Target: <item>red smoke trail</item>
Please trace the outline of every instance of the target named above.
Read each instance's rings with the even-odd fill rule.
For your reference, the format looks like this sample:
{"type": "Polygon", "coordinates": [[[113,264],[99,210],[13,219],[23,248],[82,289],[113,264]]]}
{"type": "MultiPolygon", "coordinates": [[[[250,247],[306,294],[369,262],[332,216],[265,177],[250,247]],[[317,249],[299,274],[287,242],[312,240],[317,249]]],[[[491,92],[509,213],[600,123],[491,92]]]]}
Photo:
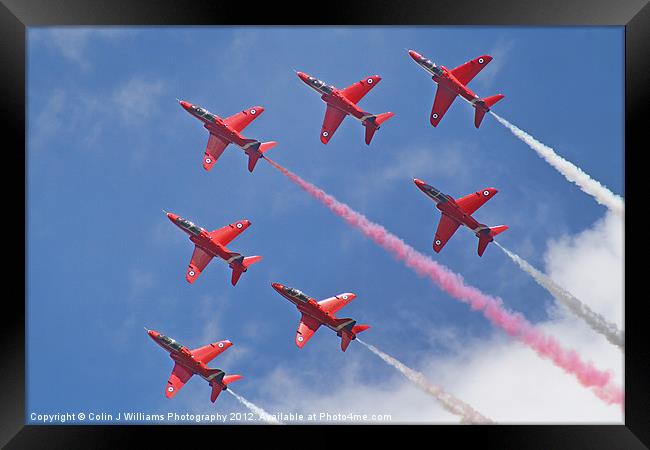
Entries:
{"type": "Polygon", "coordinates": [[[509,311],[505,308],[501,299],[490,296],[471,286],[466,285],[462,277],[427,256],[420,253],[380,225],[374,223],[328,194],[289,171],[266,157],[268,162],[313,197],[322,203],[337,215],[388,251],[397,259],[413,270],[419,275],[430,279],[451,296],[469,305],[474,310],[481,311],[485,317],[508,334],[536,351],[540,356],[552,360],[554,364],[576,377],[583,386],[590,388],[601,399],[609,404],[623,404],[623,391],[611,381],[612,373],[600,371],[591,364],[583,362],[575,350],[565,350],[554,337],[546,335],[532,325],[519,313],[509,311]]]}

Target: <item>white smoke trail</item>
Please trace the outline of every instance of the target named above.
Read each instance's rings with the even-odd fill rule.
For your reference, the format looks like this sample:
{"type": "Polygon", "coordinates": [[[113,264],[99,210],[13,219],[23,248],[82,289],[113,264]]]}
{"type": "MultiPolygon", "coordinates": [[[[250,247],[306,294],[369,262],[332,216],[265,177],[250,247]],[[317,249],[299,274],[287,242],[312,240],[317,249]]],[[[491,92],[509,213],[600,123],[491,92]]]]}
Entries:
{"type": "Polygon", "coordinates": [[[557,170],[568,180],[574,183],[584,192],[590,195],[599,203],[622,216],[624,212],[624,202],[623,198],[615,194],[572,163],[559,156],[554,150],[538,141],[533,137],[493,112],[489,112],[503,125],[511,131],[514,135],[525,143],[557,170]]]}
{"type": "Polygon", "coordinates": [[[456,398],[439,387],[431,384],[422,373],[415,371],[389,355],[379,350],[375,347],[363,341],[357,337],[356,340],[388,364],[395,368],[409,380],[425,392],[431,395],[441,403],[444,409],[453,414],[461,417],[461,423],[466,424],[491,424],[495,422],[482,415],[467,404],[456,398]]]}
{"type": "Polygon", "coordinates": [[[252,412],[259,415],[261,419],[270,424],[274,424],[283,425],[284,423],[275,418],[276,417],[268,413],[260,407],[257,406],[236,393],[229,387],[226,391],[233,395],[237,400],[245,406],[252,412]]]}
{"type": "Polygon", "coordinates": [[[593,311],[578,299],[558,285],[549,277],[535,268],[522,258],[506,249],[496,241],[493,242],[524,271],[530,275],[537,283],[548,291],[557,300],[565,306],[578,317],[582,319],[595,331],[601,334],[611,343],[624,350],[624,337],[623,332],[618,329],[616,325],[609,322],[599,314],[593,311]]]}

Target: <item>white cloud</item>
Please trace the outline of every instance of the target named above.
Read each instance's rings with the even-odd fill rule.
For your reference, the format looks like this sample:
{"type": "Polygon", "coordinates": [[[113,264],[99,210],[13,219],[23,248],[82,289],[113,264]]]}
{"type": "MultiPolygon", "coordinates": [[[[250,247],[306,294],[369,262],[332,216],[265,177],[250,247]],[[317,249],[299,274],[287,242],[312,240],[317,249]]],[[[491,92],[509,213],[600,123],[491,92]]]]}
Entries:
{"type": "MultiPolygon", "coordinates": [[[[92,151],[99,152],[101,147],[101,137],[107,128],[113,129],[117,118],[125,125],[140,125],[142,119],[150,119],[158,114],[158,106],[166,88],[166,83],[159,79],[148,79],[136,76],[121,82],[118,82],[109,93],[58,89],[52,91],[39,109],[34,112],[29,111],[29,149],[39,151],[49,147],[53,140],[63,134],[68,135],[70,145],[58,149],[65,152],[72,147],[82,148],[84,152],[92,151]]],[[[139,157],[144,151],[133,151],[129,153],[134,159],[139,157]]],[[[145,139],[139,132],[140,139],[145,139]]]]}
{"type": "Polygon", "coordinates": [[[574,236],[565,235],[549,242],[545,257],[546,273],[552,278],[587,304],[593,309],[621,327],[623,316],[622,304],[624,285],[623,247],[624,244],[623,221],[617,214],[609,213],[591,228],[574,236]]]}
{"type": "Polygon", "coordinates": [[[129,298],[137,298],[146,293],[156,285],[157,281],[156,275],[150,270],[138,267],[136,268],[132,268],[129,273],[129,298]]]}
{"type": "Polygon", "coordinates": [[[91,68],[91,64],[88,54],[88,48],[92,40],[115,41],[120,40],[134,33],[133,30],[121,28],[93,28],[71,27],[59,27],[55,28],[47,28],[41,29],[37,28],[30,31],[29,38],[33,39],[33,42],[48,46],[58,52],[65,58],[79,65],[82,70],[86,71],[91,68]]]}
{"type": "Polygon", "coordinates": [[[141,77],[133,77],[123,84],[116,87],[112,95],[111,99],[115,107],[125,122],[139,125],[142,119],[147,119],[156,113],[156,106],[164,89],[165,85],[162,80],[148,79],[141,77]]]}
{"type": "Polygon", "coordinates": [[[257,44],[263,32],[259,28],[247,27],[233,29],[232,38],[227,42],[215,49],[215,55],[214,60],[218,66],[218,70],[213,71],[215,74],[226,80],[243,77],[242,71],[252,71],[251,63],[255,66],[256,62],[249,59],[251,48],[257,44]]]}
{"type": "Polygon", "coordinates": [[[64,113],[66,105],[67,95],[64,90],[58,89],[53,91],[36,113],[28,112],[28,117],[34,117],[34,120],[28,122],[29,136],[29,143],[32,148],[41,146],[47,143],[48,139],[60,131],[65,126],[64,113]]]}

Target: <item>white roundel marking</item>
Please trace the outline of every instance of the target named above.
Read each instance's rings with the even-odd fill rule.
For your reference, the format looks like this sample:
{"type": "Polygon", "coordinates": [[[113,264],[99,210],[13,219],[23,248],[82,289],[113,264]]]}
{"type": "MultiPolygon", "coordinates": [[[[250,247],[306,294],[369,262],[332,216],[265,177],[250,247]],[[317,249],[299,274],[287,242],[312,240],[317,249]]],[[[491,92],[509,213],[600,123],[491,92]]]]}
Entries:
{"type": "Polygon", "coordinates": [[[188,274],[191,276],[194,276],[195,274],[196,273],[192,270],[190,270],[188,274]]]}
{"type": "Polygon", "coordinates": [[[484,196],[489,196],[490,194],[491,193],[487,190],[484,190],[483,193],[484,196]]]}
{"type": "Polygon", "coordinates": [[[370,77],[367,81],[368,84],[372,84],[373,83],[373,79],[371,78],[370,77]]]}
{"type": "Polygon", "coordinates": [[[174,387],[173,386],[169,386],[168,389],[169,392],[173,392],[174,391],[174,387]]]}
{"type": "Polygon", "coordinates": [[[206,158],[205,161],[206,163],[210,164],[212,162],[211,158],[206,158]]]}
{"type": "Polygon", "coordinates": [[[330,134],[326,131],[323,131],[322,133],[323,137],[326,137],[330,134]]]}
{"type": "Polygon", "coordinates": [[[302,342],[304,340],[303,336],[298,336],[298,338],[297,338],[299,342],[302,342]]]}
{"type": "Polygon", "coordinates": [[[437,119],[438,118],[438,114],[437,113],[433,113],[432,116],[433,119],[437,119]]]}
{"type": "Polygon", "coordinates": [[[483,58],[479,58],[478,60],[479,64],[483,64],[484,63],[484,59],[483,58]]]}
{"type": "Polygon", "coordinates": [[[236,227],[241,229],[243,225],[241,224],[243,223],[237,223],[236,227]]]}
{"type": "Polygon", "coordinates": [[[257,111],[255,109],[251,109],[250,112],[252,115],[255,115],[257,111]]]}
{"type": "Polygon", "coordinates": [[[435,240],[435,244],[438,245],[442,244],[441,243],[441,241],[439,240],[435,240]]]}
{"type": "Polygon", "coordinates": [[[348,298],[348,296],[347,295],[343,295],[342,298],[343,300],[347,300],[348,298]]]}
{"type": "Polygon", "coordinates": [[[219,342],[218,345],[220,348],[223,348],[224,346],[223,342],[219,342]]]}

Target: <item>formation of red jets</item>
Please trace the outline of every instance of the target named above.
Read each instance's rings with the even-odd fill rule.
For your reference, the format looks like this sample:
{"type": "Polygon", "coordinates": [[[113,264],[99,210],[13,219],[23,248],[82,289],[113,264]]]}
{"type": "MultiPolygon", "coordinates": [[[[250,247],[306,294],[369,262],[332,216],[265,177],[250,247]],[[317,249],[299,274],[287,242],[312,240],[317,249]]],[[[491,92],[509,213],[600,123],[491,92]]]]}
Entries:
{"type": "MultiPolygon", "coordinates": [[[[329,142],[347,115],[360,121],[365,128],[365,143],[369,145],[375,133],[395,113],[387,112],[375,115],[360,108],[357,103],[382,79],[377,75],[369,76],[343,89],[339,89],[303,72],[297,72],[297,77],[318,93],[327,105],[319,139],[324,145],[329,142]]],[[[234,287],[243,273],[253,264],[262,260],[261,256],[244,256],[225,247],[252,224],[244,218],[210,232],[190,221],[175,214],[165,212],[170,221],[188,235],[194,249],[186,274],[186,281],[193,284],[214,256],[223,259],[232,270],[231,283],[234,287]]],[[[201,121],[210,134],[203,158],[203,168],[209,171],[229,144],[236,144],[248,157],[248,170],[252,173],[260,158],[264,158],[264,153],[276,145],[274,141],[264,142],[244,137],[241,132],[265,111],[262,106],[254,106],[224,119],[199,106],[179,99],[180,105],[190,114],[201,121]]],[[[435,64],[417,52],[409,50],[409,54],[416,63],[430,74],[438,86],[430,118],[430,124],[436,127],[456,97],[460,96],[475,108],[475,127],[479,127],[486,113],[503,95],[481,98],[468,88],[467,84],[493,59],[487,55],[482,55],[451,70],[435,64]]],[[[338,318],[334,315],[357,296],[353,293],[344,293],[319,301],[294,288],[272,282],[273,289],[296,306],[301,315],[295,339],[296,345],[302,349],[322,324],[331,329],[341,338],[341,348],[344,352],[359,333],[368,329],[369,325],[358,325],[352,318],[338,318]]],[[[242,378],[242,375],[227,375],[220,369],[207,367],[209,362],[233,345],[229,340],[219,341],[191,350],[159,332],[145,328],[149,336],[169,353],[175,364],[166,386],[166,396],[171,399],[193,375],[199,375],[210,384],[212,391],[210,399],[214,402],[220,393],[231,383],[242,378]]],[[[416,186],[435,202],[442,214],[433,243],[433,249],[437,254],[461,225],[468,227],[479,238],[478,255],[482,256],[488,244],[495,236],[509,228],[504,225],[489,227],[477,221],[472,214],[498,192],[495,188],[489,188],[455,199],[418,179],[414,179],[416,186]]]]}

